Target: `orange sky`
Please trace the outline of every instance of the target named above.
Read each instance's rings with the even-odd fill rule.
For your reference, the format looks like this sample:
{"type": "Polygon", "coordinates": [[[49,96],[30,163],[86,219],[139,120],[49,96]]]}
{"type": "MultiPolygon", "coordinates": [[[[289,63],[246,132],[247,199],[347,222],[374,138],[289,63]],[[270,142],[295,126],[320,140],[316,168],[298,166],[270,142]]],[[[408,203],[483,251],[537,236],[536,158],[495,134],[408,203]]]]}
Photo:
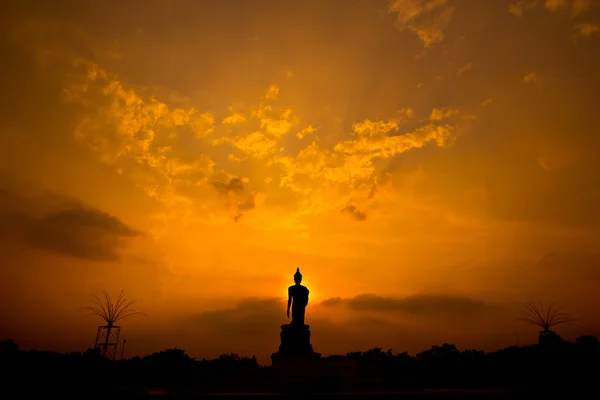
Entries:
{"type": "Polygon", "coordinates": [[[0,198],[1,337],[11,337],[25,348],[76,351],[92,346],[99,320],[82,316],[76,309],[86,305],[92,293],[125,291],[147,315],[122,321],[129,356],[176,346],[196,357],[213,357],[225,351],[257,356],[264,364],[279,345],[279,325],[285,322],[285,294],[297,266],[312,294],[307,313],[315,350],[327,354],[381,347],[414,353],[444,342],[487,350],[536,341],[536,328],[519,323],[520,304],[530,300],[562,303],[579,322],[558,330],[568,340],[585,333],[600,335],[600,318],[593,308],[600,298],[600,118],[600,6],[592,0],[470,0],[194,1],[18,2],[1,6],[0,198]]]}

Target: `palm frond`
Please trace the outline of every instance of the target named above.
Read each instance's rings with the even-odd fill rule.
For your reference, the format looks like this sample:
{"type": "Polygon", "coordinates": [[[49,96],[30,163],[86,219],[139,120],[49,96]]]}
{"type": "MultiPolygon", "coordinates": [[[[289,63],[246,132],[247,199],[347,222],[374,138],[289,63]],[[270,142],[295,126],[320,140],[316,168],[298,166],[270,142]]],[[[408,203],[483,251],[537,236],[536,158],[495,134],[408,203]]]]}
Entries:
{"type": "Polygon", "coordinates": [[[86,311],[91,316],[99,316],[105,321],[107,325],[112,326],[118,321],[124,318],[136,315],[146,315],[145,313],[136,311],[132,307],[139,302],[137,300],[127,301],[123,289],[119,294],[115,302],[114,302],[109,293],[105,290],[103,290],[103,295],[104,299],[102,301],[96,294],[92,295],[92,299],[90,300],[91,306],[80,308],[80,311],[86,311]]]}
{"type": "Polygon", "coordinates": [[[527,302],[525,305],[524,317],[518,319],[520,320],[535,325],[541,328],[545,331],[549,331],[553,327],[560,324],[571,322],[572,320],[567,314],[559,312],[564,306],[555,306],[555,303],[550,303],[545,309],[542,303],[538,305],[533,302],[527,302]]]}

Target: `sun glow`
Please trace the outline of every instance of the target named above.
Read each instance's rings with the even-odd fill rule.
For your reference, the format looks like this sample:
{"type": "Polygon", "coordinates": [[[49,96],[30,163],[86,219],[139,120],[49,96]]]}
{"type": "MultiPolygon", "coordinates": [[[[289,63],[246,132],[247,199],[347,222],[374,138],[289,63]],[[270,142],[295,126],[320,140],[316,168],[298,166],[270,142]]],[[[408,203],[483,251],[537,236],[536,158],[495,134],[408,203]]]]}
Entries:
{"type": "Polygon", "coordinates": [[[235,350],[228,343],[240,343],[239,327],[253,326],[260,334],[247,340],[248,350],[268,356],[273,350],[271,325],[285,322],[287,290],[298,267],[310,292],[306,324],[318,321],[322,344],[343,352],[381,341],[381,345],[418,352],[453,333],[464,343],[499,348],[527,327],[515,322],[522,303],[532,300],[561,304],[596,330],[600,321],[589,305],[598,297],[600,215],[597,211],[600,148],[597,112],[600,62],[594,47],[600,38],[597,10],[566,1],[564,7],[549,7],[543,2],[489,2],[494,10],[469,2],[415,0],[382,2],[282,2],[275,7],[246,7],[215,1],[207,14],[205,2],[182,0],[173,4],[138,9],[130,2],[90,5],[83,1],[68,9],[23,5],[11,8],[0,33],[3,56],[0,78],[4,80],[0,124],[0,245],[4,261],[0,269],[0,302],[19,305],[0,315],[3,336],[43,343],[27,332],[44,331],[56,348],[77,351],[89,343],[94,322],[82,322],[75,311],[93,293],[124,293],[140,301],[150,318],[124,320],[131,354],[145,355],[171,342],[199,357],[235,350]]]}

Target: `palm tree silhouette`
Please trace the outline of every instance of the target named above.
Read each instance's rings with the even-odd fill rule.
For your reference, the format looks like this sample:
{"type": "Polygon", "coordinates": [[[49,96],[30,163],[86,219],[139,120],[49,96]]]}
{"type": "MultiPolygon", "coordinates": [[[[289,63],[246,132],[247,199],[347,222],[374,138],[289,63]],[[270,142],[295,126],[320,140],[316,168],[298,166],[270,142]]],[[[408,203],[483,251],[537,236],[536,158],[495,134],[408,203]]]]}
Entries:
{"type": "Polygon", "coordinates": [[[120,328],[115,324],[122,319],[136,315],[146,315],[145,313],[136,311],[133,306],[138,303],[138,300],[127,301],[123,289],[119,294],[115,302],[113,302],[109,293],[105,290],[103,290],[103,299],[94,294],[91,300],[91,306],[83,307],[79,311],[86,311],[88,316],[99,316],[106,322],[106,336],[104,345],[104,349],[108,348],[111,331],[115,328],[120,328]]]}
{"type": "Polygon", "coordinates": [[[527,302],[525,305],[525,317],[519,318],[520,320],[539,327],[542,328],[539,335],[540,344],[545,338],[558,337],[558,335],[551,328],[560,324],[568,323],[572,321],[569,315],[559,311],[565,306],[555,306],[555,303],[550,303],[546,309],[540,301],[539,307],[535,302],[527,302]]]}

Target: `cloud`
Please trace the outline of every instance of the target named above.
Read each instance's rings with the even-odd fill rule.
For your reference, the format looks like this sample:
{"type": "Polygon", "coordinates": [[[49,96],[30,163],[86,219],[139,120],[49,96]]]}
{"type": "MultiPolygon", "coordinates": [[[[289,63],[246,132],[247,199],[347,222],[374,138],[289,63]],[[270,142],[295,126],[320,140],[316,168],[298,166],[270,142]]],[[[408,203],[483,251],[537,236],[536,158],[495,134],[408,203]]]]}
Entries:
{"type": "Polygon", "coordinates": [[[368,218],[365,212],[359,210],[355,205],[349,204],[342,209],[342,214],[344,214],[348,215],[352,218],[357,221],[364,221],[368,218]]]}
{"type": "Polygon", "coordinates": [[[591,10],[592,6],[592,0],[572,0],[572,16],[575,17],[579,15],[587,12],[591,10]]]}
{"type": "Polygon", "coordinates": [[[255,193],[248,193],[245,187],[245,183],[248,180],[237,177],[232,177],[228,182],[214,181],[210,182],[210,184],[226,201],[226,206],[235,212],[233,217],[235,222],[238,222],[245,212],[249,211],[255,208],[255,193]]]}
{"type": "Polygon", "coordinates": [[[320,304],[325,307],[330,307],[337,306],[343,303],[344,301],[344,299],[340,297],[334,297],[321,301],[321,303],[320,304]]]}
{"type": "Polygon", "coordinates": [[[525,10],[529,10],[535,8],[538,4],[538,0],[520,0],[515,3],[510,5],[509,8],[509,12],[514,15],[518,17],[522,17],[525,10]]]}
{"type": "MultiPolygon", "coordinates": [[[[171,177],[175,179],[187,178],[191,178],[200,180],[212,175],[212,172],[215,166],[215,162],[207,155],[202,154],[191,158],[185,157],[178,158],[176,157],[170,157],[165,161],[164,168],[166,173],[171,177]]],[[[170,147],[162,147],[159,151],[164,154],[171,152],[170,147]]]]}
{"type": "Polygon", "coordinates": [[[570,8],[572,17],[576,17],[581,14],[585,13],[591,10],[592,6],[592,0],[546,0],[544,3],[545,10],[546,9],[553,12],[557,12],[561,10],[567,10],[570,8]]]}
{"type": "MultiPolygon", "coordinates": [[[[390,130],[396,128],[395,124],[391,123],[382,127],[381,122],[378,122],[381,128],[364,130],[358,125],[354,126],[355,138],[338,143],[333,149],[339,152],[349,155],[368,155],[368,162],[377,157],[388,158],[414,148],[420,148],[431,142],[435,143],[442,148],[452,142],[454,126],[446,125],[429,124],[421,127],[412,132],[401,135],[390,136],[385,134],[390,130]]],[[[434,111],[433,115],[438,116],[438,113],[434,111]]],[[[370,125],[372,121],[367,121],[370,125]]],[[[443,115],[440,119],[447,116],[443,115]]]]}
{"type": "Polygon", "coordinates": [[[244,184],[242,178],[232,178],[229,182],[225,183],[221,182],[211,182],[210,184],[218,191],[222,194],[226,195],[232,193],[238,194],[244,192],[244,184]]]}
{"type": "Polygon", "coordinates": [[[428,316],[447,315],[462,315],[466,316],[477,315],[486,309],[487,305],[483,302],[464,297],[460,297],[439,295],[419,295],[403,298],[384,297],[373,294],[362,294],[349,299],[335,298],[324,300],[321,305],[327,307],[332,307],[344,304],[352,310],[381,313],[398,312],[409,314],[428,316]]]}
{"type": "Polygon", "coordinates": [[[207,330],[221,334],[238,336],[241,332],[244,336],[261,337],[265,332],[274,331],[285,312],[285,304],[281,299],[275,298],[249,298],[241,301],[235,306],[230,308],[208,311],[186,318],[190,322],[196,324],[207,330]]]}
{"type": "MultiPolygon", "coordinates": [[[[181,327],[187,331],[194,330],[211,342],[210,348],[216,347],[218,352],[247,352],[254,354],[268,362],[268,356],[279,347],[280,324],[290,322],[285,316],[286,303],[282,299],[274,298],[245,298],[233,306],[199,313],[186,316],[179,321],[181,327]]],[[[418,343],[419,336],[407,330],[397,332],[398,326],[384,318],[372,315],[355,314],[334,320],[321,314],[324,310],[322,309],[309,315],[307,321],[311,326],[311,343],[317,351],[327,354],[344,353],[351,350],[361,350],[371,348],[375,343],[383,341],[387,343],[400,339],[404,343],[417,344],[418,348],[428,345],[418,343]]]]}
{"type": "Polygon", "coordinates": [[[185,127],[191,130],[195,136],[201,138],[214,131],[214,116],[209,113],[201,113],[194,109],[170,108],[164,103],[153,98],[145,99],[136,93],[134,89],[128,88],[114,76],[96,64],[80,60],[77,64],[83,77],[84,83],[67,85],[63,91],[63,99],[68,102],[77,102],[88,108],[89,112],[76,128],[75,137],[99,155],[102,161],[113,165],[127,157],[133,158],[137,163],[155,168],[162,166],[167,157],[159,151],[160,146],[170,144],[166,139],[176,137],[175,132],[185,127]]]}
{"type": "Polygon", "coordinates": [[[542,272],[557,272],[569,276],[576,276],[587,280],[591,280],[600,283],[600,255],[592,253],[572,251],[552,251],[543,255],[538,262],[538,266],[541,268],[542,272]]]}
{"type": "MultiPolygon", "coordinates": [[[[421,148],[431,143],[441,147],[450,146],[454,141],[458,125],[437,121],[431,121],[406,133],[398,134],[404,125],[413,121],[414,113],[411,108],[403,108],[397,112],[397,116],[387,120],[372,120],[368,119],[356,122],[352,126],[352,135],[347,139],[338,141],[332,148],[324,148],[317,140],[313,141],[305,148],[299,151],[295,157],[286,156],[274,157],[273,162],[281,167],[280,187],[287,187],[302,196],[303,202],[306,206],[301,212],[315,214],[334,208],[342,209],[344,213],[360,220],[365,218],[364,210],[377,199],[374,192],[378,179],[384,176],[378,167],[377,163],[414,149],[421,148]],[[324,201],[323,196],[334,187],[343,188],[346,194],[324,201]],[[348,207],[348,203],[355,207],[348,207]]],[[[448,108],[432,112],[436,119],[446,119],[458,114],[457,110],[448,108]]]]}
{"type": "MultiPolygon", "coordinates": [[[[266,133],[270,134],[278,138],[287,134],[299,121],[297,117],[292,115],[292,110],[288,108],[280,109],[279,115],[274,118],[267,116],[261,111],[255,115],[260,116],[260,128],[265,129],[266,133]]],[[[265,110],[271,111],[271,108],[264,107],[265,110]]]]}
{"type": "Polygon", "coordinates": [[[444,39],[444,32],[451,20],[455,8],[446,5],[446,0],[390,0],[388,7],[388,13],[394,13],[396,16],[396,26],[400,31],[409,30],[416,34],[421,40],[426,48],[431,47],[444,39]]]}
{"type": "Polygon", "coordinates": [[[215,118],[212,114],[208,113],[204,113],[198,114],[194,116],[196,118],[191,118],[194,112],[195,111],[191,111],[187,113],[183,110],[176,110],[173,114],[174,121],[176,126],[182,125],[186,123],[190,123],[198,138],[202,138],[207,136],[214,132],[214,128],[215,118]]]}
{"type": "Polygon", "coordinates": [[[371,329],[375,328],[393,330],[398,329],[398,327],[394,325],[394,323],[389,320],[385,318],[378,317],[373,315],[367,315],[363,314],[361,315],[351,316],[347,319],[346,323],[349,325],[367,326],[371,328],[371,329]]]}
{"type": "MultiPolygon", "coordinates": [[[[570,17],[574,19],[591,11],[593,5],[592,0],[544,0],[543,5],[544,9],[550,12],[570,12],[570,17]]],[[[573,41],[576,45],[580,38],[589,37],[599,31],[600,27],[594,23],[587,22],[577,24],[573,26],[573,41]]],[[[509,7],[509,11],[515,16],[522,17],[525,10],[536,8],[539,5],[541,0],[520,0],[509,7]]]]}
{"type": "MultiPolygon", "coordinates": [[[[81,106],[83,116],[74,132],[77,140],[131,181],[138,188],[165,206],[164,218],[197,221],[217,212],[233,214],[233,220],[238,221],[246,211],[259,207],[261,212],[252,213],[259,218],[272,211],[271,206],[285,207],[290,218],[340,211],[358,220],[365,219],[365,210],[378,199],[369,197],[384,160],[430,144],[445,148],[454,142],[459,125],[448,119],[459,111],[450,108],[431,111],[435,119],[421,126],[413,120],[414,110],[404,107],[390,118],[372,119],[367,118],[354,120],[351,128],[334,137],[322,118],[319,125],[297,113],[294,103],[284,104],[287,87],[274,83],[238,98],[223,99],[223,111],[212,100],[201,106],[191,107],[191,100],[178,108],[167,96],[156,96],[152,88],[131,85],[96,63],[78,59],[63,92],[63,101],[81,106]],[[230,180],[243,175],[248,176],[244,193],[217,191],[214,182],[228,184],[230,180]],[[308,141],[290,141],[288,135],[302,139],[309,137],[308,141]],[[247,99],[253,93],[259,101],[247,99]],[[264,174],[272,178],[267,185],[264,174]],[[410,119],[410,129],[403,129],[410,119]],[[261,208],[261,199],[268,199],[261,208]],[[354,205],[356,209],[347,208],[348,204],[354,205]]],[[[426,30],[426,25],[452,8],[443,1],[418,1],[419,15],[414,16],[398,16],[413,27],[426,30]]]]}
{"type": "Polygon", "coordinates": [[[63,100],[83,106],[81,118],[74,131],[74,135],[78,142],[84,145],[103,162],[113,166],[118,172],[130,177],[136,186],[182,216],[190,214],[193,201],[179,192],[177,188],[205,186],[209,178],[214,172],[215,163],[207,154],[197,155],[192,161],[188,154],[178,143],[194,140],[202,141],[215,131],[215,118],[210,112],[201,112],[194,108],[173,108],[151,96],[145,97],[97,64],[78,58],[74,63],[78,84],[66,84],[63,91],[63,100]]]}
{"type": "Polygon", "coordinates": [[[544,4],[545,8],[551,11],[557,11],[558,9],[567,7],[567,0],[546,0],[544,4]]]}
{"type": "MultiPolygon", "coordinates": [[[[523,21],[506,12],[511,0],[498,5],[506,18],[493,18],[490,8],[451,0],[446,2],[415,1],[418,16],[400,9],[384,15],[398,26],[379,27],[376,2],[360,2],[360,9],[323,10],[321,2],[305,2],[296,17],[311,19],[316,29],[301,33],[283,29],[283,35],[268,35],[285,18],[268,18],[273,24],[236,25],[234,34],[203,35],[202,28],[221,29],[195,20],[165,39],[148,35],[160,14],[144,13],[130,30],[106,30],[94,22],[129,13],[99,7],[92,22],[82,8],[57,16],[55,28],[66,18],[96,33],[101,41],[120,43],[125,57],[119,62],[97,60],[87,44],[71,46],[76,54],[94,59],[94,63],[72,63],[72,58],[55,61],[56,47],[48,46],[38,54],[48,61],[44,70],[24,63],[12,54],[3,68],[7,92],[2,123],[3,167],[91,197],[86,178],[108,188],[96,201],[107,201],[101,210],[126,209],[122,222],[153,223],[145,218],[155,212],[161,246],[170,253],[172,270],[214,275],[204,296],[217,298],[235,292],[271,292],[279,283],[263,283],[235,288],[221,269],[206,261],[218,257],[234,277],[239,266],[266,265],[276,266],[294,258],[315,266],[328,265],[316,279],[324,281],[338,275],[339,295],[355,284],[366,268],[372,271],[360,285],[378,293],[405,293],[420,289],[435,293],[470,293],[497,290],[497,299],[522,296],[539,283],[534,272],[523,282],[527,262],[507,285],[506,269],[500,259],[508,250],[513,257],[536,258],[550,248],[564,249],[597,240],[597,146],[594,113],[596,56],[569,48],[570,41],[548,40],[563,35],[590,33],[590,46],[598,37],[593,29],[572,29],[575,24],[598,24],[591,13],[571,19],[573,1],[551,14],[540,0],[535,10],[523,9],[523,21]],[[454,4],[456,12],[423,58],[413,57],[426,43],[418,35],[423,26],[454,4]],[[494,268],[483,267],[477,280],[444,265],[469,257],[490,259],[494,268]],[[553,79],[542,97],[520,80],[531,70],[553,79]],[[325,37],[350,39],[356,48],[331,50],[325,37]],[[261,40],[239,48],[236,38],[256,36],[261,40]],[[476,110],[482,112],[474,124],[460,118],[476,110]],[[474,69],[456,78],[460,67],[472,62],[474,69]],[[491,109],[477,105],[490,96],[495,100],[491,109]],[[52,104],[62,86],[65,103],[52,104]],[[135,38],[136,23],[146,28],[141,38],[135,38]],[[447,118],[442,106],[461,110],[447,118]],[[411,107],[414,113],[395,114],[398,107],[411,107]],[[134,192],[133,185],[152,198],[148,200],[134,192]],[[562,148],[576,155],[563,161],[562,148]],[[78,148],[72,144],[68,134],[76,133],[78,148]],[[292,79],[284,76],[291,67],[296,73],[292,79]],[[380,180],[386,173],[391,176],[384,186],[380,180]],[[234,219],[244,225],[229,229],[234,219]],[[506,30],[506,20],[512,20],[512,29],[506,30]],[[99,165],[94,155],[110,166],[99,165]]],[[[137,286],[139,271],[129,272],[127,255],[140,239],[104,233],[126,247],[119,263],[94,263],[28,250],[19,265],[28,265],[28,257],[45,259],[47,267],[81,269],[81,281],[91,285],[102,268],[109,283],[114,270],[122,270],[137,286]]],[[[80,207],[72,204],[25,213],[28,223],[80,207]]],[[[39,41],[70,47],[68,34],[38,34],[39,41]]],[[[195,287],[182,294],[180,282],[172,287],[173,296],[202,296],[195,287]]],[[[412,326],[413,316],[397,313],[393,317],[412,326]]],[[[561,281],[555,280],[542,289],[549,295],[561,281]]],[[[71,277],[61,288],[82,287],[71,277]]],[[[347,303],[336,310],[355,315],[347,303]]],[[[250,10],[259,21],[266,10],[250,10]]],[[[17,54],[32,35],[23,35],[17,54]]],[[[314,288],[326,296],[331,287],[314,288]]],[[[387,332],[398,335],[404,328],[387,332]]],[[[378,341],[368,335],[369,345],[378,341]]],[[[579,290],[579,280],[570,291],[579,290]]]]}
{"type": "Polygon", "coordinates": [[[18,240],[30,247],[71,257],[97,261],[116,261],[120,259],[120,251],[125,245],[124,240],[138,236],[143,236],[143,233],[133,229],[116,217],[104,212],[85,206],[74,201],[56,196],[39,197],[29,201],[5,190],[1,195],[2,199],[2,208],[0,216],[2,220],[2,233],[18,240]]]}
{"type": "Polygon", "coordinates": [[[433,121],[440,121],[451,117],[457,114],[458,114],[458,110],[453,108],[442,108],[440,109],[433,109],[430,115],[430,120],[433,121]]]}
{"type": "MultiPolygon", "coordinates": [[[[336,297],[324,300],[314,306],[319,308],[318,314],[311,317],[313,321],[319,321],[319,326],[327,328],[331,326],[333,322],[324,317],[323,313],[328,314],[332,307],[346,306],[351,312],[343,317],[345,324],[358,319],[367,320],[377,320],[381,325],[390,323],[383,316],[369,315],[364,312],[381,313],[385,314],[399,312],[408,314],[435,317],[443,315],[455,316],[459,315],[468,316],[473,316],[485,311],[488,307],[485,303],[461,297],[420,295],[406,298],[398,298],[384,297],[373,294],[364,294],[349,298],[336,297]]],[[[243,299],[231,307],[202,312],[196,315],[186,317],[186,321],[192,322],[210,331],[227,334],[233,334],[243,332],[251,336],[259,336],[263,333],[277,329],[285,315],[285,301],[279,298],[264,298],[252,297],[243,299]]]]}
{"type": "MultiPolygon", "coordinates": [[[[575,18],[580,15],[589,12],[592,8],[592,0],[546,0],[542,3],[545,10],[552,12],[566,11],[570,10],[571,17],[575,18]]],[[[523,17],[524,11],[533,9],[538,7],[542,2],[542,0],[520,0],[509,6],[509,12],[518,17],[523,17]]]]}
{"type": "Polygon", "coordinates": [[[265,97],[268,100],[276,100],[279,93],[279,88],[277,85],[273,84],[271,84],[267,89],[265,97]]]}
{"type": "Polygon", "coordinates": [[[600,25],[591,23],[583,23],[577,24],[574,28],[574,38],[576,41],[580,38],[589,37],[600,32],[600,25]]]}
{"type": "Polygon", "coordinates": [[[543,84],[543,79],[541,75],[536,72],[532,72],[528,74],[523,78],[523,82],[527,83],[528,84],[532,84],[540,88],[543,84]]]}
{"type": "MultiPolygon", "coordinates": [[[[247,98],[252,92],[243,97],[224,99],[222,111],[216,103],[193,107],[191,101],[177,108],[167,96],[157,96],[152,88],[131,85],[96,63],[78,59],[64,87],[63,101],[80,106],[83,116],[73,133],[78,141],[121,174],[130,179],[135,186],[165,206],[164,218],[197,221],[217,212],[233,214],[233,219],[239,221],[244,212],[256,208],[262,199],[268,199],[255,215],[261,218],[272,210],[270,206],[285,207],[290,218],[343,210],[344,214],[364,220],[364,210],[377,199],[368,197],[378,175],[382,159],[390,159],[400,154],[430,144],[445,148],[454,142],[458,125],[445,119],[459,112],[449,108],[437,119],[421,126],[413,120],[414,111],[406,106],[389,119],[357,119],[349,130],[334,138],[322,118],[318,125],[297,113],[293,103],[283,104],[286,87],[273,83],[254,92],[258,102],[247,98]],[[244,193],[215,191],[214,182],[228,183],[232,178],[248,175],[244,193]],[[290,141],[287,135],[310,140],[290,141]],[[412,120],[410,129],[403,129],[408,120],[412,120]],[[348,203],[357,209],[349,213],[348,203]],[[264,174],[272,178],[268,185],[264,174]],[[318,132],[328,139],[323,141],[318,132]]],[[[450,7],[443,1],[418,2],[421,15],[408,18],[410,25],[425,23],[450,7]]]]}
{"type": "Polygon", "coordinates": [[[281,148],[276,140],[274,140],[265,134],[259,131],[256,131],[249,134],[232,137],[222,137],[213,141],[214,144],[224,143],[228,143],[232,145],[243,153],[258,159],[265,159],[281,151],[281,148]]]}
{"type": "Polygon", "coordinates": [[[316,133],[318,130],[318,128],[315,128],[311,125],[309,125],[309,126],[305,128],[298,132],[296,136],[300,139],[302,139],[307,136],[316,133]]]}
{"type": "Polygon", "coordinates": [[[472,69],[472,64],[470,63],[467,64],[461,67],[457,70],[457,76],[460,76],[468,71],[472,69]]]}
{"type": "Polygon", "coordinates": [[[218,182],[224,181],[226,185],[235,183],[233,175],[220,166],[223,160],[215,160],[205,153],[190,159],[191,152],[182,145],[192,138],[198,139],[200,148],[207,150],[218,144],[230,144],[245,155],[228,154],[228,161],[243,162],[249,156],[255,159],[264,160],[282,151],[279,140],[293,128],[299,121],[290,108],[277,108],[272,104],[280,90],[276,85],[269,86],[264,100],[269,101],[252,108],[248,116],[236,111],[217,124],[213,112],[201,112],[194,108],[173,108],[153,97],[144,97],[96,64],[79,60],[76,65],[84,83],[67,85],[63,91],[63,100],[82,104],[87,112],[75,130],[75,137],[98,155],[101,160],[114,166],[118,172],[128,174],[138,187],[167,206],[170,216],[190,219],[207,207],[197,204],[196,198],[210,193],[210,187],[217,188],[217,193],[227,198],[225,202],[226,209],[234,212],[234,220],[239,220],[243,212],[255,208],[254,193],[245,193],[235,190],[227,190],[226,196],[218,182]],[[256,130],[231,135],[230,130],[251,124],[256,130]]]}
{"type": "Polygon", "coordinates": [[[222,123],[224,124],[228,124],[232,125],[241,124],[247,122],[246,118],[243,114],[239,113],[233,113],[233,114],[223,119],[222,123]]]}

